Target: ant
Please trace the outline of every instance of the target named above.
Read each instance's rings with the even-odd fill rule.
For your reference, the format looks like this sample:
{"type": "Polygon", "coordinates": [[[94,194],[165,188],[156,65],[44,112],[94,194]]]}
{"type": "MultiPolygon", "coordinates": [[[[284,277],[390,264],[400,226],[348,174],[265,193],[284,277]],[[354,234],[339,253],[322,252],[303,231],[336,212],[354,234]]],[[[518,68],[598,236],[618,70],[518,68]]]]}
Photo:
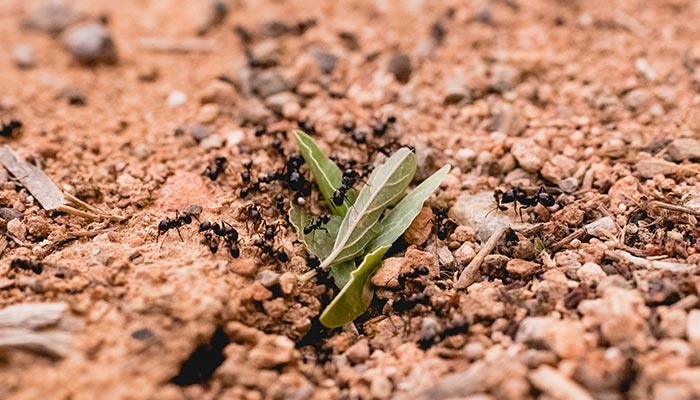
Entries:
{"type": "Polygon", "coordinates": [[[386,132],[388,128],[396,122],[396,117],[392,116],[389,116],[385,121],[373,127],[373,132],[374,136],[379,137],[383,136],[386,132]]]}
{"type": "Polygon", "coordinates": [[[237,230],[229,223],[225,221],[221,221],[218,223],[212,223],[204,220],[199,227],[199,232],[206,232],[201,243],[207,245],[212,253],[218,252],[219,238],[223,238],[231,256],[234,258],[238,258],[240,254],[240,250],[238,246],[238,241],[239,235],[237,230]],[[213,236],[209,231],[213,232],[213,236]]]}
{"type": "Polygon", "coordinates": [[[310,135],[315,135],[316,133],[316,129],[314,124],[307,120],[300,120],[296,122],[299,128],[299,129],[306,133],[310,135]]]}
{"type": "Polygon", "coordinates": [[[12,119],[7,123],[0,123],[0,136],[5,137],[13,137],[18,136],[19,132],[23,125],[21,121],[17,119],[12,119]]]}
{"type": "Polygon", "coordinates": [[[280,261],[280,262],[284,262],[288,261],[288,255],[283,251],[279,250],[275,250],[269,240],[264,240],[258,237],[254,240],[253,245],[261,250],[265,254],[280,261]]]}
{"type": "Polygon", "coordinates": [[[430,304],[431,296],[423,292],[402,298],[398,300],[393,303],[393,309],[400,313],[406,312],[414,308],[419,305],[426,305],[430,304]]]}
{"type": "Polygon", "coordinates": [[[541,185],[536,194],[530,197],[521,189],[516,189],[512,188],[504,192],[498,189],[494,192],[494,200],[495,198],[497,208],[502,211],[506,211],[508,209],[502,204],[513,203],[513,211],[518,211],[522,219],[522,209],[536,206],[538,203],[543,205],[545,207],[550,207],[554,205],[556,201],[554,197],[545,191],[544,187],[541,185]],[[519,203],[520,208],[517,207],[519,203]]]}
{"type": "Polygon", "coordinates": [[[438,239],[442,240],[446,240],[451,232],[456,228],[457,224],[452,219],[448,218],[447,214],[447,210],[439,209],[433,209],[435,217],[435,223],[437,227],[437,233],[438,239]]]}
{"type": "Polygon", "coordinates": [[[31,271],[36,274],[41,274],[44,268],[44,264],[40,261],[36,261],[27,259],[16,258],[11,261],[10,268],[15,269],[19,269],[27,271],[31,271]]]}
{"type": "Polygon", "coordinates": [[[354,185],[359,177],[359,174],[355,171],[351,169],[346,169],[343,174],[341,185],[334,193],[332,198],[333,202],[336,206],[341,206],[345,199],[347,193],[354,185]]]}
{"type": "Polygon", "coordinates": [[[203,172],[203,175],[207,176],[214,182],[225,170],[228,164],[227,158],[222,156],[217,156],[209,166],[207,166],[203,172]]]}
{"type": "Polygon", "coordinates": [[[158,225],[158,233],[157,240],[160,235],[166,233],[172,229],[176,229],[181,240],[182,238],[179,228],[185,225],[191,224],[193,218],[198,220],[198,215],[200,215],[202,211],[202,207],[197,205],[190,205],[181,215],[177,210],[175,218],[166,218],[160,221],[158,225]]]}
{"type": "Polygon", "coordinates": [[[448,337],[467,332],[469,325],[466,321],[460,319],[452,322],[443,329],[439,331],[420,337],[418,343],[421,349],[425,350],[429,348],[436,343],[440,342],[448,337]]]}
{"type": "Polygon", "coordinates": [[[398,282],[401,288],[405,288],[405,284],[407,280],[415,279],[429,274],[429,270],[426,266],[422,265],[418,265],[415,269],[411,271],[406,273],[400,274],[398,278],[398,282]]]}
{"type": "Polygon", "coordinates": [[[241,175],[242,182],[245,184],[249,184],[251,182],[251,178],[252,160],[249,160],[243,164],[245,171],[242,172],[241,175]]]}
{"type": "Polygon", "coordinates": [[[315,230],[320,229],[326,230],[327,229],[321,227],[326,224],[330,221],[330,216],[326,215],[322,215],[310,224],[305,227],[303,231],[305,235],[308,235],[315,231],[315,230]]]}
{"type": "Polygon", "coordinates": [[[252,221],[254,229],[258,229],[261,224],[266,224],[259,210],[258,206],[253,203],[250,203],[244,207],[240,210],[239,215],[242,214],[247,218],[246,223],[246,228],[249,229],[248,224],[248,220],[252,221]]]}

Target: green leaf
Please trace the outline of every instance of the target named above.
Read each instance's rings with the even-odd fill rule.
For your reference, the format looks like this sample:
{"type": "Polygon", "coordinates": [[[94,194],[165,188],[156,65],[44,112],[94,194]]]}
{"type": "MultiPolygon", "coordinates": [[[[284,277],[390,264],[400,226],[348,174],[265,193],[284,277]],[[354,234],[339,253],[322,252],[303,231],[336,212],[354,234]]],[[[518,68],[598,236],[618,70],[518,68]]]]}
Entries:
{"type": "Polygon", "coordinates": [[[349,209],[342,222],[331,253],[321,264],[320,268],[326,268],[333,264],[361,256],[367,244],[375,238],[379,233],[378,221],[385,209],[403,197],[406,188],[413,178],[416,169],[415,156],[408,148],[401,148],[395,153],[383,164],[374,170],[367,183],[360,192],[353,206],[349,209]]]}
{"type": "Polygon", "coordinates": [[[301,153],[304,159],[308,165],[313,175],[314,179],[333,214],[343,216],[345,216],[349,207],[353,204],[356,194],[354,190],[349,191],[346,195],[344,203],[340,206],[335,206],[332,200],[334,192],[341,186],[342,180],[342,172],[340,168],[322,152],[314,141],[310,136],[296,129],[293,133],[295,137],[301,153]]]}
{"type": "Polygon", "coordinates": [[[371,252],[378,248],[386,246],[391,246],[408,228],[416,217],[420,212],[425,202],[439,186],[450,170],[450,165],[445,165],[424,181],[402,199],[390,212],[382,221],[382,231],[367,247],[367,251],[371,252]]]}
{"type": "Polygon", "coordinates": [[[352,321],[366,311],[372,299],[373,293],[370,279],[380,264],[383,256],[389,250],[390,246],[385,246],[379,248],[365,256],[361,265],[351,273],[350,280],[342,289],[326,308],[320,316],[320,322],[325,326],[331,328],[339,327],[347,323],[352,321]]]}
{"type": "Polygon", "coordinates": [[[356,266],[355,260],[349,260],[344,262],[336,264],[331,265],[330,270],[330,274],[338,288],[342,288],[350,281],[351,277],[351,273],[355,270],[356,266]]]}
{"type": "Polygon", "coordinates": [[[304,232],[304,228],[313,222],[314,218],[309,215],[296,205],[292,204],[289,213],[289,220],[296,230],[297,236],[304,245],[309,253],[317,257],[321,260],[325,260],[332,251],[335,239],[342,220],[341,216],[332,216],[327,224],[307,235],[304,232]]]}

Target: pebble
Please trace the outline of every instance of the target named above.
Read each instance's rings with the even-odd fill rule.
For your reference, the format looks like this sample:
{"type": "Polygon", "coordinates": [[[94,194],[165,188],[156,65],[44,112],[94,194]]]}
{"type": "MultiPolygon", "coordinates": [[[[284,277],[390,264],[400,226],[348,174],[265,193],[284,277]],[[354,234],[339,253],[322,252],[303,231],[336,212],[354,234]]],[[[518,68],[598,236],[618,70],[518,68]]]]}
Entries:
{"type": "Polygon", "coordinates": [[[454,158],[459,164],[458,164],[460,168],[468,170],[474,167],[477,158],[477,154],[473,149],[469,148],[461,148],[455,153],[454,158]]]}
{"type": "Polygon", "coordinates": [[[21,44],[14,47],[12,53],[12,57],[13,61],[18,68],[23,69],[28,69],[32,68],[36,65],[36,61],[35,54],[33,49],[30,45],[26,44],[21,44]]]}
{"type": "Polygon", "coordinates": [[[236,259],[231,264],[231,270],[235,273],[241,276],[246,277],[252,277],[256,274],[257,267],[254,260],[250,259],[236,259]]]}
{"type": "Polygon", "coordinates": [[[618,228],[615,222],[611,216],[606,216],[608,217],[604,217],[585,225],[585,229],[588,234],[592,235],[604,240],[608,240],[615,237],[618,232],[618,228]]]}
{"type": "Polygon", "coordinates": [[[192,124],[187,126],[187,130],[192,137],[198,142],[202,141],[211,136],[212,130],[204,125],[198,124],[192,124]]]}
{"type": "Polygon", "coordinates": [[[577,178],[573,177],[569,177],[561,180],[557,183],[558,187],[565,193],[569,194],[574,192],[578,189],[579,185],[579,182],[577,178]]]}
{"type": "Polygon", "coordinates": [[[11,234],[14,237],[20,240],[24,240],[27,232],[26,228],[23,222],[18,219],[13,219],[7,222],[7,232],[11,234]]]}
{"type": "Polygon", "coordinates": [[[626,94],[623,99],[623,103],[629,110],[634,111],[640,111],[647,108],[651,103],[653,99],[651,92],[648,89],[639,88],[631,91],[626,94]]]}
{"type": "Polygon", "coordinates": [[[577,276],[580,281],[590,285],[590,284],[597,283],[603,280],[607,275],[599,265],[595,263],[591,262],[585,262],[576,272],[577,276]]]}
{"type": "Polygon", "coordinates": [[[651,66],[646,59],[642,58],[635,59],[635,68],[638,74],[639,74],[648,80],[652,81],[652,80],[656,79],[657,74],[655,70],[651,66]]]}
{"type": "Polygon", "coordinates": [[[450,267],[454,265],[455,259],[452,253],[447,246],[442,246],[437,249],[437,255],[438,261],[440,266],[446,267],[450,267]]]}
{"type": "Polygon", "coordinates": [[[86,64],[104,63],[111,64],[116,63],[118,59],[116,46],[111,35],[105,26],[101,24],[91,23],[71,30],[66,33],[63,40],[65,46],[77,61],[86,64]]]}
{"type": "Polygon", "coordinates": [[[186,93],[179,91],[175,90],[175,91],[170,92],[166,100],[166,105],[169,107],[175,107],[179,106],[183,104],[187,101],[188,97],[186,93]]]}
{"type": "Polygon", "coordinates": [[[279,284],[281,292],[286,295],[290,295],[293,291],[295,287],[297,282],[297,278],[295,274],[291,272],[284,272],[279,278],[279,284]]]}
{"type": "Polygon", "coordinates": [[[667,153],[673,161],[679,162],[687,160],[700,159],[700,140],[689,138],[680,138],[672,141],[667,148],[667,153]]]}
{"type": "Polygon", "coordinates": [[[555,352],[562,358],[576,358],[583,355],[586,351],[586,344],[583,338],[586,330],[580,321],[572,320],[560,320],[553,317],[537,317],[527,317],[521,322],[516,335],[516,340],[532,346],[544,345],[555,352]]]}
{"type": "Polygon", "coordinates": [[[492,66],[491,75],[491,81],[490,85],[492,89],[498,92],[507,92],[515,88],[520,80],[520,72],[515,68],[511,66],[503,64],[496,64],[492,66]]]}
{"type": "Polygon", "coordinates": [[[516,136],[521,134],[527,126],[527,121],[523,115],[513,106],[509,104],[500,104],[493,112],[493,117],[491,123],[491,130],[494,131],[502,132],[510,136],[516,136]]]}
{"type": "Polygon", "coordinates": [[[210,0],[206,10],[201,21],[198,25],[197,30],[197,35],[204,35],[212,29],[224,22],[229,12],[229,7],[227,2],[223,0],[210,0]]]}
{"type": "Polygon", "coordinates": [[[445,106],[449,105],[456,104],[469,97],[469,91],[464,80],[461,76],[456,76],[446,80],[444,84],[444,98],[443,102],[445,106]]]}
{"type": "Polygon", "coordinates": [[[642,159],[636,162],[635,167],[640,177],[645,178],[652,178],[657,175],[661,175],[668,176],[676,173],[678,169],[678,165],[660,158],[651,158],[647,159],[642,159]]]}
{"type": "Polygon", "coordinates": [[[537,172],[543,165],[547,157],[546,150],[539,146],[531,139],[523,139],[515,142],[511,147],[511,152],[522,169],[529,172],[537,172]]]}
{"type": "Polygon", "coordinates": [[[327,74],[331,74],[334,70],[336,66],[338,58],[337,56],[331,53],[323,51],[317,51],[313,53],[314,60],[315,59],[318,66],[322,73],[327,74]]]}
{"type": "Polygon", "coordinates": [[[440,325],[436,318],[429,316],[425,316],[421,322],[421,327],[419,337],[421,339],[429,340],[435,338],[439,334],[440,330],[440,325]]]}
{"type": "Polygon", "coordinates": [[[540,172],[541,172],[542,176],[548,180],[554,182],[558,182],[565,178],[571,177],[577,169],[577,165],[576,161],[568,157],[561,155],[556,155],[545,162],[540,172]]]}
{"type": "Polygon", "coordinates": [[[282,108],[282,116],[289,120],[298,120],[300,111],[301,111],[301,107],[298,102],[287,102],[282,108]]]}
{"type": "Polygon", "coordinates": [[[256,280],[260,282],[264,286],[268,288],[273,286],[279,283],[280,274],[270,270],[264,270],[257,273],[256,280]]]}
{"type": "Polygon", "coordinates": [[[309,98],[313,97],[318,94],[321,90],[320,86],[314,83],[308,82],[301,82],[297,87],[297,93],[301,96],[309,98]]]}
{"type": "Polygon", "coordinates": [[[361,339],[346,350],[345,354],[350,361],[354,364],[360,364],[364,362],[369,358],[370,354],[370,348],[367,339],[361,339]]]}
{"type": "Polygon", "coordinates": [[[211,135],[201,141],[200,145],[203,149],[208,150],[217,149],[223,147],[223,142],[220,136],[218,135],[211,135]]]}
{"type": "Polygon", "coordinates": [[[660,319],[659,328],[663,336],[669,338],[677,338],[682,339],[686,332],[687,320],[686,311],[666,306],[660,306],[655,309],[660,319]]]}
{"type": "Polygon", "coordinates": [[[389,62],[388,66],[388,70],[395,78],[399,83],[406,84],[410,79],[412,72],[412,65],[410,57],[406,54],[402,53],[397,54],[393,55],[389,62]]]}
{"type": "Polygon", "coordinates": [[[527,277],[533,275],[541,270],[541,266],[537,263],[519,259],[512,259],[507,262],[506,269],[510,273],[522,277],[527,277]]]}
{"type": "Polygon", "coordinates": [[[283,92],[288,91],[290,88],[287,82],[279,73],[269,70],[264,71],[257,71],[251,74],[249,83],[252,91],[258,96],[262,98],[266,98],[272,95],[283,92]]]}
{"type": "Polygon", "coordinates": [[[228,132],[225,137],[226,146],[229,147],[234,147],[241,143],[245,136],[244,132],[240,130],[235,130],[228,132]]]}
{"type": "Polygon", "coordinates": [[[693,309],[689,311],[687,318],[686,331],[686,335],[689,342],[694,347],[696,351],[700,349],[700,309],[693,309]]]}
{"type": "Polygon", "coordinates": [[[295,358],[295,347],[294,342],[285,336],[275,335],[266,335],[261,338],[256,345],[248,354],[248,358],[255,366],[262,368],[272,368],[289,363],[295,358]]]}
{"type": "Polygon", "coordinates": [[[20,212],[12,208],[0,207],[0,218],[6,221],[10,221],[16,219],[21,218],[23,214],[20,212]]]}
{"type": "Polygon", "coordinates": [[[404,262],[404,258],[398,257],[391,257],[383,260],[381,265],[371,279],[372,284],[378,287],[395,288],[399,286],[398,278],[401,273],[404,262]]]}
{"type": "Polygon", "coordinates": [[[205,104],[200,108],[198,112],[197,117],[198,122],[204,124],[208,124],[214,122],[220,113],[220,107],[216,104],[205,104]]]}
{"type": "Polygon", "coordinates": [[[457,263],[461,265],[465,265],[472,261],[476,255],[474,248],[474,243],[464,242],[454,253],[454,257],[457,263]]]}
{"type": "Polygon", "coordinates": [[[81,16],[71,5],[69,1],[45,1],[41,6],[32,11],[28,18],[24,21],[23,26],[28,29],[43,31],[52,35],[59,34],[69,26],[79,20],[81,16]]]}
{"type": "Polygon", "coordinates": [[[240,104],[238,108],[239,116],[241,119],[242,124],[262,125],[272,118],[272,114],[268,108],[260,101],[256,99],[250,99],[240,104]]]}
{"type": "Polygon", "coordinates": [[[493,212],[495,205],[493,196],[493,192],[487,191],[475,194],[465,193],[461,194],[449,212],[450,217],[456,219],[460,224],[472,228],[476,233],[479,240],[483,242],[487,241],[495,231],[511,224],[511,220],[506,214],[493,212]]]}
{"type": "Polygon", "coordinates": [[[236,103],[236,92],[232,85],[219,80],[215,80],[207,85],[202,91],[199,96],[200,104],[215,103],[221,105],[232,105],[236,103]]]}
{"type": "Polygon", "coordinates": [[[277,93],[267,97],[265,101],[266,105],[269,109],[277,114],[282,114],[284,109],[285,105],[293,103],[297,103],[296,96],[290,92],[284,91],[286,92],[277,93]]]}

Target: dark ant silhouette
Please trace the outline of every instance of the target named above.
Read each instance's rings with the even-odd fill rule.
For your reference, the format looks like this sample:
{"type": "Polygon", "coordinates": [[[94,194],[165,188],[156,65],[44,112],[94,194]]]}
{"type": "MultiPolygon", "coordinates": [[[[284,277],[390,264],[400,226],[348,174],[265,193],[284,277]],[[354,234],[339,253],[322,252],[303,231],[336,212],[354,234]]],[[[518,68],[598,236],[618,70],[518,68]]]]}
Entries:
{"type": "Polygon", "coordinates": [[[239,233],[231,224],[225,221],[221,221],[217,223],[212,223],[208,221],[203,221],[199,227],[199,232],[206,232],[202,241],[202,244],[207,245],[212,253],[216,253],[218,250],[220,241],[219,238],[223,238],[230,255],[234,258],[238,258],[240,254],[239,244],[238,243],[239,233]]]}
{"type": "Polygon", "coordinates": [[[341,206],[345,200],[347,192],[354,186],[360,175],[355,171],[351,169],[346,169],[343,174],[341,185],[334,193],[332,198],[333,202],[336,206],[341,206]]]}
{"type": "Polygon", "coordinates": [[[43,262],[27,259],[16,258],[11,261],[10,268],[13,269],[19,269],[32,272],[36,274],[40,274],[43,272],[45,264],[43,262]]]}
{"type": "Polygon", "coordinates": [[[451,219],[447,216],[447,210],[441,209],[433,209],[434,217],[434,221],[437,228],[437,233],[438,239],[442,240],[446,240],[448,237],[454,230],[457,226],[456,222],[451,219]]]}
{"type": "Polygon", "coordinates": [[[20,120],[16,119],[11,119],[9,122],[0,124],[0,136],[5,137],[17,137],[23,125],[23,124],[20,120]]]}
{"type": "Polygon", "coordinates": [[[315,231],[315,230],[320,229],[327,230],[321,226],[327,224],[330,220],[330,216],[328,215],[322,215],[316,219],[310,224],[306,226],[305,226],[303,231],[305,235],[308,235],[315,231]]]}
{"type": "Polygon", "coordinates": [[[280,250],[275,250],[272,241],[265,240],[259,237],[253,240],[253,245],[261,250],[265,254],[272,258],[276,258],[279,262],[284,262],[288,261],[288,255],[284,251],[280,250]]]}
{"type": "Polygon", "coordinates": [[[462,333],[466,333],[469,325],[466,321],[460,320],[452,322],[444,328],[438,331],[425,336],[421,336],[418,341],[419,346],[424,350],[428,349],[430,347],[436,343],[438,343],[448,337],[456,335],[462,333]]]}
{"type": "Polygon", "coordinates": [[[399,275],[398,280],[400,288],[405,288],[406,281],[415,279],[429,274],[429,270],[426,266],[422,265],[417,265],[414,270],[399,275]]]}
{"type": "Polygon", "coordinates": [[[208,166],[207,166],[203,172],[203,175],[207,176],[214,182],[225,170],[228,164],[227,157],[219,156],[214,158],[213,162],[208,166]]]}
{"type": "Polygon", "coordinates": [[[378,124],[373,127],[373,135],[376,137],[380,137],[384,135],[390,126],[394,124],[396,121],[396,117],[392,116],[389,116],[385,121],[378,124]]]}
{"type": "Polygon", "coordinates": [[[251,181],[251,174],[252,164],[253,166],[252,160],[248,160],[247,162],[243,163],[243,167],[246,169],[241,173],[241,178],[243,183],[248,185],[251,181]]]}
{"type": "Polygon", "coordinates": [[[160,221],[158,225],[158,232],[157,239],[172,229],[176,229],[177,233],[182,241],[182,237],[179,228],[185,225],[192,223],[193,219],[198,220],[198,216],[202,213],[202,207],[197,205],[191,205],[182,213],[176,212],[175,218],[166,218],[160,221]]]}
{"type": "Polygon", "coordinates": [[[392,307],[396,312],[403,313],[409,311],[413,309],[419,305],[426,305],[430,304],[431,297],[427,294],[422,292],[423,293],[417,293],[407,297],[403,297],[398,300],[394,302],[392,307]]]}
{"type": "Polygon", "coordinates": [[[300,120],[296,122],[299,128],[299,129],[306,133],[310,135],[315,135],[316,133],[316,129],[314,124],[307,120],[300,120]]]}
{"type": "Polygon", "coordinates": [[[538,203],[543,205],[545,207],[550,207],[555,204],[556,200],[553,196],[546,192],[544,187],[541,185],[536,194],[532,196],[528,196],[524,190],[512,188],[507,190],[504,192],[498,189],[494,192],[494,198],[496,202],[497,209],[505,212],[508,208],[502,204],[513,203],[513,210],[519,213],[519,214],[522,219],[522,209],[536,206],[538,203]]]}
{"type": "Polygon", "coordinates": [[[329,270],[325,269],[318,268],[321,263],[320,259],[310,254],[306,259],[307,266],[311,269],[316,270],[316,280],[318,285],[324,285],[327,289],[334,287],[334,282],[330,274],[329,270]]]}
{"type": "Polygon", "coordinates": [[[245,225],[246,223],[246,229],[250,230],[247,222],[252,221],[252,227],[256,230],[262,225],[266,225],[257,205],[252,202],[244,207],[240,210],[239,215],[243,214],[242,215],[246,217],[245,225]]]}

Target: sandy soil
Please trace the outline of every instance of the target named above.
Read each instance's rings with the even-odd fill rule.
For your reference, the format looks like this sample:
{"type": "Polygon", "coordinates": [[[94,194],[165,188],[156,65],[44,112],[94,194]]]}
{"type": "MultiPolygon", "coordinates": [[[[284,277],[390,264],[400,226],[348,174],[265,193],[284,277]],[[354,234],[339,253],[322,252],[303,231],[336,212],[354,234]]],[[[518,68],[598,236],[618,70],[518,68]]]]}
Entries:
{"type": "MultiPolygon", "coordinates": [[[[699,227],[700,93],[700,3],[689,1],[373,1],[80,1],[60,2],[4,0],[0,6],[0,119],[6,128],[0,141],[43,170],[62,189],[126,221],[89,219],[42,209],[26,189],[6,173],[0,174],[0,215],[6,244],[0,262],[0,398],[7,399],[628,399],[692,399],[700,397],[699,227]],[[252,182],[282,168],[296,149],[287,132],[299,126],[313,134],[322,147],[344,164],[355,159],[358,168],[403,144],[415,147],[421,180],[447,162],[454,168],[428,206],[449,216],[447,238],[439,238],[439,217],[426,218],[424,241],[413,236],[398,246],[374,279],[378,291],[368,313],[343,329],[323,329],[317,319],[335,288],[315,280],[297,286],[296,276],[308,271],[305,252],[283,216],[296,195],[282,182],[264,184],[241,199],[247,161],[252,182]],[[201,221],[228,221],[240,231],[240,258],[231,258],[223,241],[213,255],[194,221],[159,235],[158,223],[192,205],[202,206],[201,221]],[[541,185],[557,201],[553,207],[538,205],[522,212],[496,210],[492,192],[521,187],[531,197],[541,185]],[[500,224],[516,225],[529,222],[524,229],[507,230],[471,278],[459,278],[500,224]],[[270,247],[287,255],[286,262],[270,257],[254,245],[267,226],[276,226],[270,247]],[[202,173],[222,155],[228,166],[213,181],[202,173]],[[429,300],[403,311],[398,305],[421,291],[429,300]],[[343,126],[366,133],[367,143],[357,143],[343,126]],[[20,269],[18,260],[38,262],[42,272],[20,269]],[[430,274],[411,274],[419,264],[429,267],[430,274]],[[262,221],[250,214],[251,204],[260,210],[262,221]],[[12,119],[22,122],[21,130],[8,128],[12,119]]],[[[315,189],[305,207],[318,214],[324,210],[315,189]]]]}

